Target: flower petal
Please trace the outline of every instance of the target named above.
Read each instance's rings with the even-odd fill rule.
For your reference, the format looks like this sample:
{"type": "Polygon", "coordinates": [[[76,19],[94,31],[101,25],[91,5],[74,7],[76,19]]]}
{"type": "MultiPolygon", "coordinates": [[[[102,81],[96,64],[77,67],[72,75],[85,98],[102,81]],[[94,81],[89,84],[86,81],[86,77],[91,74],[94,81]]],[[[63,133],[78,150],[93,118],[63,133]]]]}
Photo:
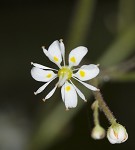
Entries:
{"type": "Polygon", "coordinates": [[[57,86],[55,86],[47,95],[45,98],[45,100],[50,98],[54,93],[56,90],[57,86]]]}
{"type": "Polygon", "coordinates": [[[36,67],[42,69],[44,69],[49,70],[47,69],[52,70],[58,71],[59,70],[48,67],[35,63],[31,62],[32,65],[36,67]]]}
{"type": "Polygon", "coordinates": [[[65,99],[64,97],[65,101],[64,100],[66,108],[66,109],[71,108],[73,108],[77,106],[77,94],[75,89],[72,84],[71,85],[68,81],[67,83],[66,81],[64,90],[65,92],[65,99]]]}
{"type": "Polygon", "coordinates": [[[82,80],[76,79],[78,78],[72,77],[75,79],[85,86],[86,87],[91,90],[95,91],[99,91],[100,90],[95,87],[91,85],[81,81],[82,80]]]}
{"type": "Polygon", "coordinates": [[[91,79],[95,77],[99,74],[99,69],[97,65],[91,64],[89,65],[84,65],[79,69],[77,73],[74,74],[74,76],[78,78],[82,81],[86,81],[91,79]]]}
{"type": "Polygon", "coordinates": [[[42,92],[50,83],[51,82],[57,77],[54,77],[54,78],[46,83],[42,86],[35,92],[33,93],[36,95],[42,92]]]}
{"type": "Polygon", "coordinates": [[[63,102],[65,102],[65,83],[61,88],[61,94],[63,102]]]}
{"type": "Polygon", "coordinates": [[[122,142],[122,143],[126,141],[128,138],[128,134],[126,132],[125,137],[122,142]]]}
{"type": "Polygon", "coordinates": [[[50,57],[50,60],[59,66],[62,60],[60,46],[60,44],[58,40],[54,41],[50,46],[49,45],[48,52],[50,56],[47,57],[50,57]]]}
{"type": "Polygon", "coordinates": [[[71,80],[70,81],[74,87],[78,95],[85,101],[87,101],[83,93],[75,86],[71,80]]]}
{"type": "Polygon", "coordinates": [[[86,47],[80,46],[76,48],[71,51],[69,55],[69,66],[77,66],[80,62],[84,56],[85,56],[88,51],[88,49],[86,47]]]}
{"type": "Polygon", "coordinates": [[[61,38],[60,42],[60,46],[62,57],[63,57],[64,65],[65,67],[65,47],[63,42],[61,38]]]}
{"type": "Polygon", "coordinates": [[[45,55],[49,58],[50,57],[48,51],[44,48],[46,47],[42,46],[43,51],[45,55]]]}
{"type": "Polygon", "coordinates": [[[53,72],[54,71],[49,70],[45,70],[35,67],[34,66],[31,70],[31,74],[33,78],[37,81],[43,82],[47,82],[51,80],[53,78],[57,76],[58,75],[53,72]]]}

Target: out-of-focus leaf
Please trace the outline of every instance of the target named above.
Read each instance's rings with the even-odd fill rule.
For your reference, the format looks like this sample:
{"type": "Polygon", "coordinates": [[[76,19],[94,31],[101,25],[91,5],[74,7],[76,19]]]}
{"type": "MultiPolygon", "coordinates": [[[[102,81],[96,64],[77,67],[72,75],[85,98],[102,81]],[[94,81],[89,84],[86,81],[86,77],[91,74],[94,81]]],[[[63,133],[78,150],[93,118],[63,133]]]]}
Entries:
{"type": "Polygon", "coordinates": [[[112,75],[110,75],[110,77],[111,81],[122,82],[131,82],[129,81],[134,82],[135,82],[135,72],[122,73],[118,72],[112,75]]]}
{"type": "Polygon", "coordinates": [[[109,67],[110,66],[115,65],[122,61],[130,55],[132,54],[135,49],[135,24],[134,24],[126,31],[124,32],[126,33],[121,34],[110,47],[103,55],[98,62],[99,64],[100,62],[101,66],[105,67],[109,67]]]}
{"type": "Polygon", "coordinates": [[[45,118],[43,118],[43,121],[36,133],[34,140],[32,142],[31,149],[34,150],[39,150],[43,148],[44,147],[45,149],[51,147],[51,146],[54,142],[58,141],[58,136],[62,134],[60,133],[64,130],[63,129],[67,124],[77,113],[82,107],[84,105],[78,105],[76,109],[71,110],[67,111],[66,110],[62,101],[61,103],[57,105],[57,106],[53,111],[52,109],[52,113],[48,114],[49,115],[45,118]]]}
{"type": "Polygon", "coordinates": [[[124,31],[130,27],[135,20],[135,0],[119,0],[119,4],[118,15],[118,30],[120,34],[124,31]]]}
{"type": "Polygon", "coordinates": [[[94,8],[95,8],[96,0],[79,0],[79,1],[77,5],[76,10],[75,10],[73,18],[71,20],[69,31],[69,33],[67,39],[67,44],[66,42],[67,48],[66,46],[67,51],[70,50],[79,45],[85,41],[87,36],[89,32],[88,31],[90,28],[91,21],[93,16],[94,8]]]}

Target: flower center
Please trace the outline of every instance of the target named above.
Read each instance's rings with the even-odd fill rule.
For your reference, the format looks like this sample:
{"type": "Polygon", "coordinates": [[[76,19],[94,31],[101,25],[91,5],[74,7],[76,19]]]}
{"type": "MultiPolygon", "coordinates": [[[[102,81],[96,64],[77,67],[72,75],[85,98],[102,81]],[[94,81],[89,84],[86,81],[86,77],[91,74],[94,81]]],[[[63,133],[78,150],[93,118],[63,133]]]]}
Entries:
{"type": "Polygon", "coordinates": [[[72,70],[68,67],[65,66],[61,68],[58,72],[58,77],[61,78],[66,78],[67,80],[71,79],[72,75],[72,70]]]}

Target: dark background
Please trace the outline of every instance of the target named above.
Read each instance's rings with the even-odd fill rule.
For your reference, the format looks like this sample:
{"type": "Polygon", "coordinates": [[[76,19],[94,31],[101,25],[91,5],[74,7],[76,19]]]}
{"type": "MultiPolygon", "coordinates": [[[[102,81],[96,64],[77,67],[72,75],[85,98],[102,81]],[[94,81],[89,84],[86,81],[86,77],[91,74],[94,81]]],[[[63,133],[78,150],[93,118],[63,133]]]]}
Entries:
{"type": "MultiPolygon", "coordinates": [[[[67,39],[71,24],[78,1],[76,0],[59,0],[55,1],[49,0],[0,0],[0,64],[1,68],[0,75],[0,150],[19,150],[32,149],[28,147],[33,144],[33,137],[35,136],[40,124],[45,116],[55,109],[56,104],[61,102],[61,98],[54,99],[53,97],[44,104],[41,100],[49,90],[44,92],[35,97],[33,93],[41,84],[33,80],[30,74],[31,67],[30,62],[32,61],[51,67],[55,67],[44,55],[41,48],[42,45],[49,46],[54,40],[63,38],[66,45],[68,39],[67,39]]],[[[129,82],[107,82],[101,89],[102,94],[116,117],[121,124],[125,126],[129,135],[129,139],[125,143],[117,145],[111,145],[106,138],[97,142],[90,137],[90,132],[93,126],[92,117],[91,105],[93,98],[89,100],[77,114],[62,130],[60,134],[48,148],[50,150],[62,149],[66,150],[81,149],[100,149],[98,148],[113,150],[111,149],[120,150],[124,150],[128,149],[131,150],[135,148],[135,134],[134,130],[135,126],[135,84],[134,80],[129,82]]],[[[90,28],[88,30],[88,34],[85,40],[78,44],[88,47],[89,51],[87,58],[92,63],[96,63],[98,59],[114,40],[118,33],[117,26],[118,0],[98,0],[94,12],[90,28]]],[[[103,114],[101,113],[100,117],[101,123],[106,129],[110,126],[103,114]]],[[[60,97],[59,89],[54,96],[60,97]]],[[[44,145],[43,148],[39,148],[38,150],[42,149],[46,149],[44,145]]],[[[64,104],[63,107],[63,112],[64,111],[64,104]]],[[[76,107],[73,111],[78,108],[76,107]]]]}

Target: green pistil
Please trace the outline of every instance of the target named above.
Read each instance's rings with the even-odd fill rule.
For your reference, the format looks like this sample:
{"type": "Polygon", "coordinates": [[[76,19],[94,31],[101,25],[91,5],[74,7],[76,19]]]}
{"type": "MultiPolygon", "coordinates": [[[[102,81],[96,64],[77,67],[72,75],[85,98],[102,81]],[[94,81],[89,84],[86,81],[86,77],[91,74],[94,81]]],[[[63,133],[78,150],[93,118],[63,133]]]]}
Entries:
{"type": "Polygon", "coordinates": [[[65,66],[61,68],[58,72],[58,76],[60,79],[60,77],[64,78],[66,76],[68,81],[70,78],[71,80],[72,74],[73,73],[71,69],[71,68],[65,66]]]}

